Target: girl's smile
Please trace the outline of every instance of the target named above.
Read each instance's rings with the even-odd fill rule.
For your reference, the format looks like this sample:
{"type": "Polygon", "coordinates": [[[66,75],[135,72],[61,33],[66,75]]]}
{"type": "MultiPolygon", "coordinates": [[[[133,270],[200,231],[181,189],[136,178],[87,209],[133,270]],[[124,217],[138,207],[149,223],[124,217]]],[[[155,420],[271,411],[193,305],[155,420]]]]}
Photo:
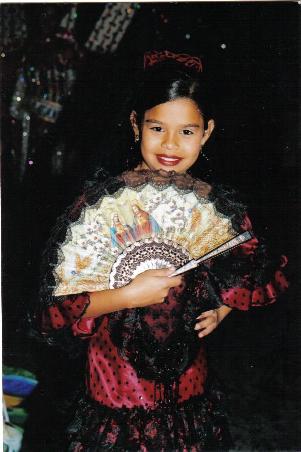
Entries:
{"type": "MultiPolygon", "coordinates": [[[[181,173],[186,172],[196,161],[201,151],[202,147],[208,139],[214,127],[214,120],[208,121],[208,128],[204,131],[204,121],[201,113],[195,102],[187,98],[179,98],[156,106],[146,111],[141,128],[141,146],[142,162],[137,169],[147,169],[156,170],[160,169],[171,170],[181,173]]],[[[136,118],[135,112],[132,112],[131,119],[135,135],[139,134],[139,129],[136,118]]]]}
{"type": "Polygon", "coordinates": [[[179,164],[181,162],[182,158],[175,156],[171,156],[164,154],[156,154],[156,157],[159,163],[165,166],[175,166],[179,164]]]}

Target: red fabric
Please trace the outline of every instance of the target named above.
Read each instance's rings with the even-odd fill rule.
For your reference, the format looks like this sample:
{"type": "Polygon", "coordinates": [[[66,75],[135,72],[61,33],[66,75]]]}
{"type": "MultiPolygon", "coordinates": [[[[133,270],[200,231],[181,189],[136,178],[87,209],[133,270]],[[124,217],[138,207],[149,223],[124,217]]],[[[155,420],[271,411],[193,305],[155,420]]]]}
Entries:
{"type": "MultiPolygon", "coordinates": [[[[88,372],[86,378],[87,389],[92,398],[107,406],[117,408],[124,407],[131,408],[139,406],[146,408],[155,408],[155,401],[160,398],[160,391],[164,391],[161,385],[156,386],[154,381],[138,378],[136,371],[128,362],[122,359],[112,342],[107,328],[109,319],[105,317],[95,332],[95,318],[82,317],[89,303],[89,297],[86,293],[66,300],[60,304],[49,307],[43,316],[43,330],[47,333],[51,328],[58,329],[65,327],[71,327],[73,334],[90,340],[88,351],[88,372]]],[[[200,351],[195,361],[181,376],[179,382],[179,402],[183,402],[193,396],[203,394],[207,373],[207,363],[204,348],[200,340],[200,351]]],[[[170,302],[171,309],[175,301],[171,295],[170,302]]]]}
{"type": "MultiPolygon", "coordinates": [[[[90,301],[87,293],[76,296],[72,296],[64,301],[48,308],[43,317],[43,328],[44,332],[70,326],[74,335],[90,339],[88,351],[88,372],[86,378],[86,384],[91,397],[102,404],[114,408],[126,407],[131,408],[139,406],[146,408],[154,408],[156,399],[160,399],[160,391],[164,389],[156,386],[154,381],[138,378],[134,368],[126,361],[122,359],[112,342],[107,328],[109,319],[105,315],[102,322],[97,326],[94,318],[82,317],[90,301]]],[[[287,280],[281,270],[278,270],[270,281],[264,287],[256,287],[251,290],[248,286],[246,276],[246,287],[235,287],[222,291],[221,296],[224,303],[231,307],[246,310],[253,306],[260,306],[274,302],[278,294],[285,290],[288,286],[287,280]]],[[[207,367],[206,358],[202,341],[200,341],[200,349],[197,359],[181,376],[179,382],[179,402],[183,402],[193,396],[203,394],[207,373],[207,367]]],[[[176,299],[174,293],[183,291],[183,286],[169,293],[169,308],[161,314],[159,305],[156,320],[145,318],[150,325],[162,322],[167,325],[164,337],[157,337],[158,341],[164,339],[173,328],[167,312],[175,308],[176,299]]],[[[255,238],[237,248],[234,253],[242,253],[249,256],[253,255],[259,241],[255,238]]],[[[246,217],[241,229],[251,229],[251,221],[246,217]]],[[[283,256],[280,267],[284,267],[288,260],[283,256]]]]}
{"type": "Polygon", "coordinates": [[[74,335],[77,336],[82,336],[82,337],[94,335],[95,323],[95,319],[86,317],[80,319],[72,325],[72,330],[74,335]]]}
{"type": "Polygon", "coordinates": [[[253,306],[261,306],[273,303],[280,294],[288,288],[288,282],[286,278],[282,272],[279,270],[275,272],[273,279],[264,286],[260,287],[257,287],[252,290],[246,288],[236,287],[222,291],[221,295],[223,303],[227,305],[232,308],[236,308],[242,310],[247,310],[253,306]]]}
{"type": "MultiPolygon", "coordinates": [[[[235,255],[235,253],[240,253],[249,256],[253,255],[259,243],[258,239],[254,236],[250,240],[242,244],[233,251],[235,255]]],[[[246,215],[241,225],[241,229],[244,231],[252,231],[252,224],[249,217],[247,216],[246,215]]]]}
{"type": "MultiPolygon", "coordinates": [[[[262,306],[275,302],[277,297],[288,288],[289,284],[285,276],[281,270],[277,270],[270,280],[263,286],[251,288],[250,290],[248,282],[249,275],[246,275],[245,279],[246,283],[246,287],[235,287],[224,290],[221,292],[221,296],[223,303],[232,308],[236,308],[240,310],[247,310],[253,306],[262,306]]],[[[236,253],[241,253],[251,258],[259,244],[258,239],[254,236],[252,239],[236,248],[233,252],[236,253]]],[[[242,230],[252,230],[252,224],[248,216],[246,216],[241,226],[242,230]]],[[[281,269],[287,265],[288,260],[286,256],[281,256],[281,260],[279,266],[281,269]]]]}
{"type": "MultiPolygon", "coordinates": [[[[247,310],[251,307],[267,305],[276,301],[277,297],[289,287],[289,284],[285,276],[281,270],[277,270],[273,276],[273,278],[263,286],[256,287],[252,289],[241,287],[235,287],[221,291],[222,302],[232,308],[236,308],[242,310],[247,310]]],[[[287,259],[286,256],[282,256],[280,267],[284,267],[287,263],[287,259]]]]}
{"type": "MultiPolygon", "coordinates": [[[[155,382],[138,377],[134,368],[126,361],[121,358],[116,347],[112,343],[110,336],[107,330],[107,318],[105,318],[94,337],[90,340],[88,355],[89,368],[90,370],[86,380],[88,390],[92,398],[107,406],[117,408],[124,406],[128,408],[132,408],[136,406],[141,406],[145,408],[150,408],[155,407],[155,399],[159,399],[161,387],[156,388],[155,382]]],[[[204,349],[200,345],[200,351],[198,356],[192,366],[187,369],[180,378],[179,387],[180,402],[188,399],[192,396],[202,394],[204,390],[204,385],[207,373],[207,367],[204,349]]]]}
{"type": "Polygon", "coordinates": [[[65,300],[61,303],[51,306],[43,312],[42,317],[42,329],[44,332],[48,332],[52,329],[59,329],[67,326],[71,326],[75,324],[82,316],[90,302],[88,294],[81,294],[75,297],[71,297],[65,300]]]}

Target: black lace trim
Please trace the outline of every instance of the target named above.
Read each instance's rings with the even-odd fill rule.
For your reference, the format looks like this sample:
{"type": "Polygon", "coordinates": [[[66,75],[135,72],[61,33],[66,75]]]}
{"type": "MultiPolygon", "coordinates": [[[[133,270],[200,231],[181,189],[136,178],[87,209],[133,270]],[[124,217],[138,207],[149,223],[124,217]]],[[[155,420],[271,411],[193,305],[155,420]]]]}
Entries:
{"type": "MultiPolygon", "coordinates": [[[[194,361],[200,347],[200,340],[194,332],[194,328],[197,316],[206,310],[218,308],[222,305],[218,290],[215,286],[214,279],[206,271],[204,276],[204,266],[185,274],[186,289],[180,294],[181,299],[180,303],[181,307],[178,312],[173,312],[173,317],[176,323],[173,333],[163,342],[158,341],[151,333],[144,319],[147,314],[151,313],[152,307],[120,311],[109,315],[109,329],[111,338],[123,359],[128,360],[135,369],[139,377],[153,380],[164,385],[165,395],[169,400],[177,400],[177,386],[179,377],[194,361]]],[[[165,303],[169,301],[166,298],[165,303]]]]}
{"type": "Polygon", "coordinates": [[[211,276],[216,282],[219,291],[235,287],[244,287],[252,290],[257,287],[266,285],[274,275],[279,266],[279,258],[273,257],[263,238],[259,238],[259,242],[254,254],[250,256],[242,254],[236,253],[218,256],[218,259],[213,259],[209,269],[211,276]]]}
{"type": "Polygon", "coordinates": [[[210,192],[208,196],[208,199],[213,202],[217,211],[221,213],[231,219],[232,226],[236,231],[241,232],[241,225],[243,221],[246,214],[246,206],[240,201],[239,201],[237,192],[233,189],[227,186],[217,185],[213,184],[210,192]]]}

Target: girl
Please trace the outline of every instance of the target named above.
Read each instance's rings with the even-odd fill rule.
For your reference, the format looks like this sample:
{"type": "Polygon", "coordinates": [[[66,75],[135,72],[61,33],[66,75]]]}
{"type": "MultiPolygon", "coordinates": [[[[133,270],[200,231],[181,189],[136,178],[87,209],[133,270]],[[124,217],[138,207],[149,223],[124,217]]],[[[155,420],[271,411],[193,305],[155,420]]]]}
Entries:
{"type": "MultiPolygon", "coordinates": [[[[243,310],[273,302],[277,294],[288,286],[281,270],[269,274],[262,245],[254,238],[229,255],[215,259],[209,265],[200,267],[183,276],[172,276],[173,268],[145,271],[121,288],[61,297],[53,297],[54,277],[50,265],[58,261],[57,245],[64,240],[69,225],[76,221],[87,205],[92,205],[105,193],[113,192],[116,178],[91,186],[61,219],[45,257],[45,268],[42,289],[42,321],[44,334],[49,337],[57,331],[70,332],[88,342],[87,376],[85,393],[77,403],[76,411],[67,433],[69,451],[101,451],[105,450],[178,451],[227,450],[231,443],[219,388],[207,369],[203,338],[215,329],[234,308],[243,310]]],[[[117,185],[126,177],[134,179],[151,171],[154,178],[163,174],[181,174],[184,180],[190,180],[187,172],[193,167],[214,130],[214,120],[210,114],[208,98],[200,77],[201,62],[198,58],[166,52],[149,52],[145,57],[145,71],[130,118],[135,143],[130,160],[133,171],[119,177],[117,185]]],[[[203,196],[214,200],[217,209],[228,213],[241,230],[251,230],[251,224],[242,206],[229,191],[201,182],[203,196]]]]}

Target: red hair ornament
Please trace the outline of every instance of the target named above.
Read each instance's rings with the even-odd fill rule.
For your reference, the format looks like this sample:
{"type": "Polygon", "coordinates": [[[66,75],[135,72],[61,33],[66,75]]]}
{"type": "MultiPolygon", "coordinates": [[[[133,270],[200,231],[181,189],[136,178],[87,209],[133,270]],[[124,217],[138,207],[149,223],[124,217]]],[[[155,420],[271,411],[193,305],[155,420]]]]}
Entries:
{"type": "Polygon", "coordinates": [[[189,68],[194,68],[198,72],[202,72],[203,68],[202,63],[200,58],[186,54],[177,54],[167,50],[163,51],[149,51],[144,54],[144,70],[154,65],[164,61],[171,60],[175,61],[189,68]]]}

